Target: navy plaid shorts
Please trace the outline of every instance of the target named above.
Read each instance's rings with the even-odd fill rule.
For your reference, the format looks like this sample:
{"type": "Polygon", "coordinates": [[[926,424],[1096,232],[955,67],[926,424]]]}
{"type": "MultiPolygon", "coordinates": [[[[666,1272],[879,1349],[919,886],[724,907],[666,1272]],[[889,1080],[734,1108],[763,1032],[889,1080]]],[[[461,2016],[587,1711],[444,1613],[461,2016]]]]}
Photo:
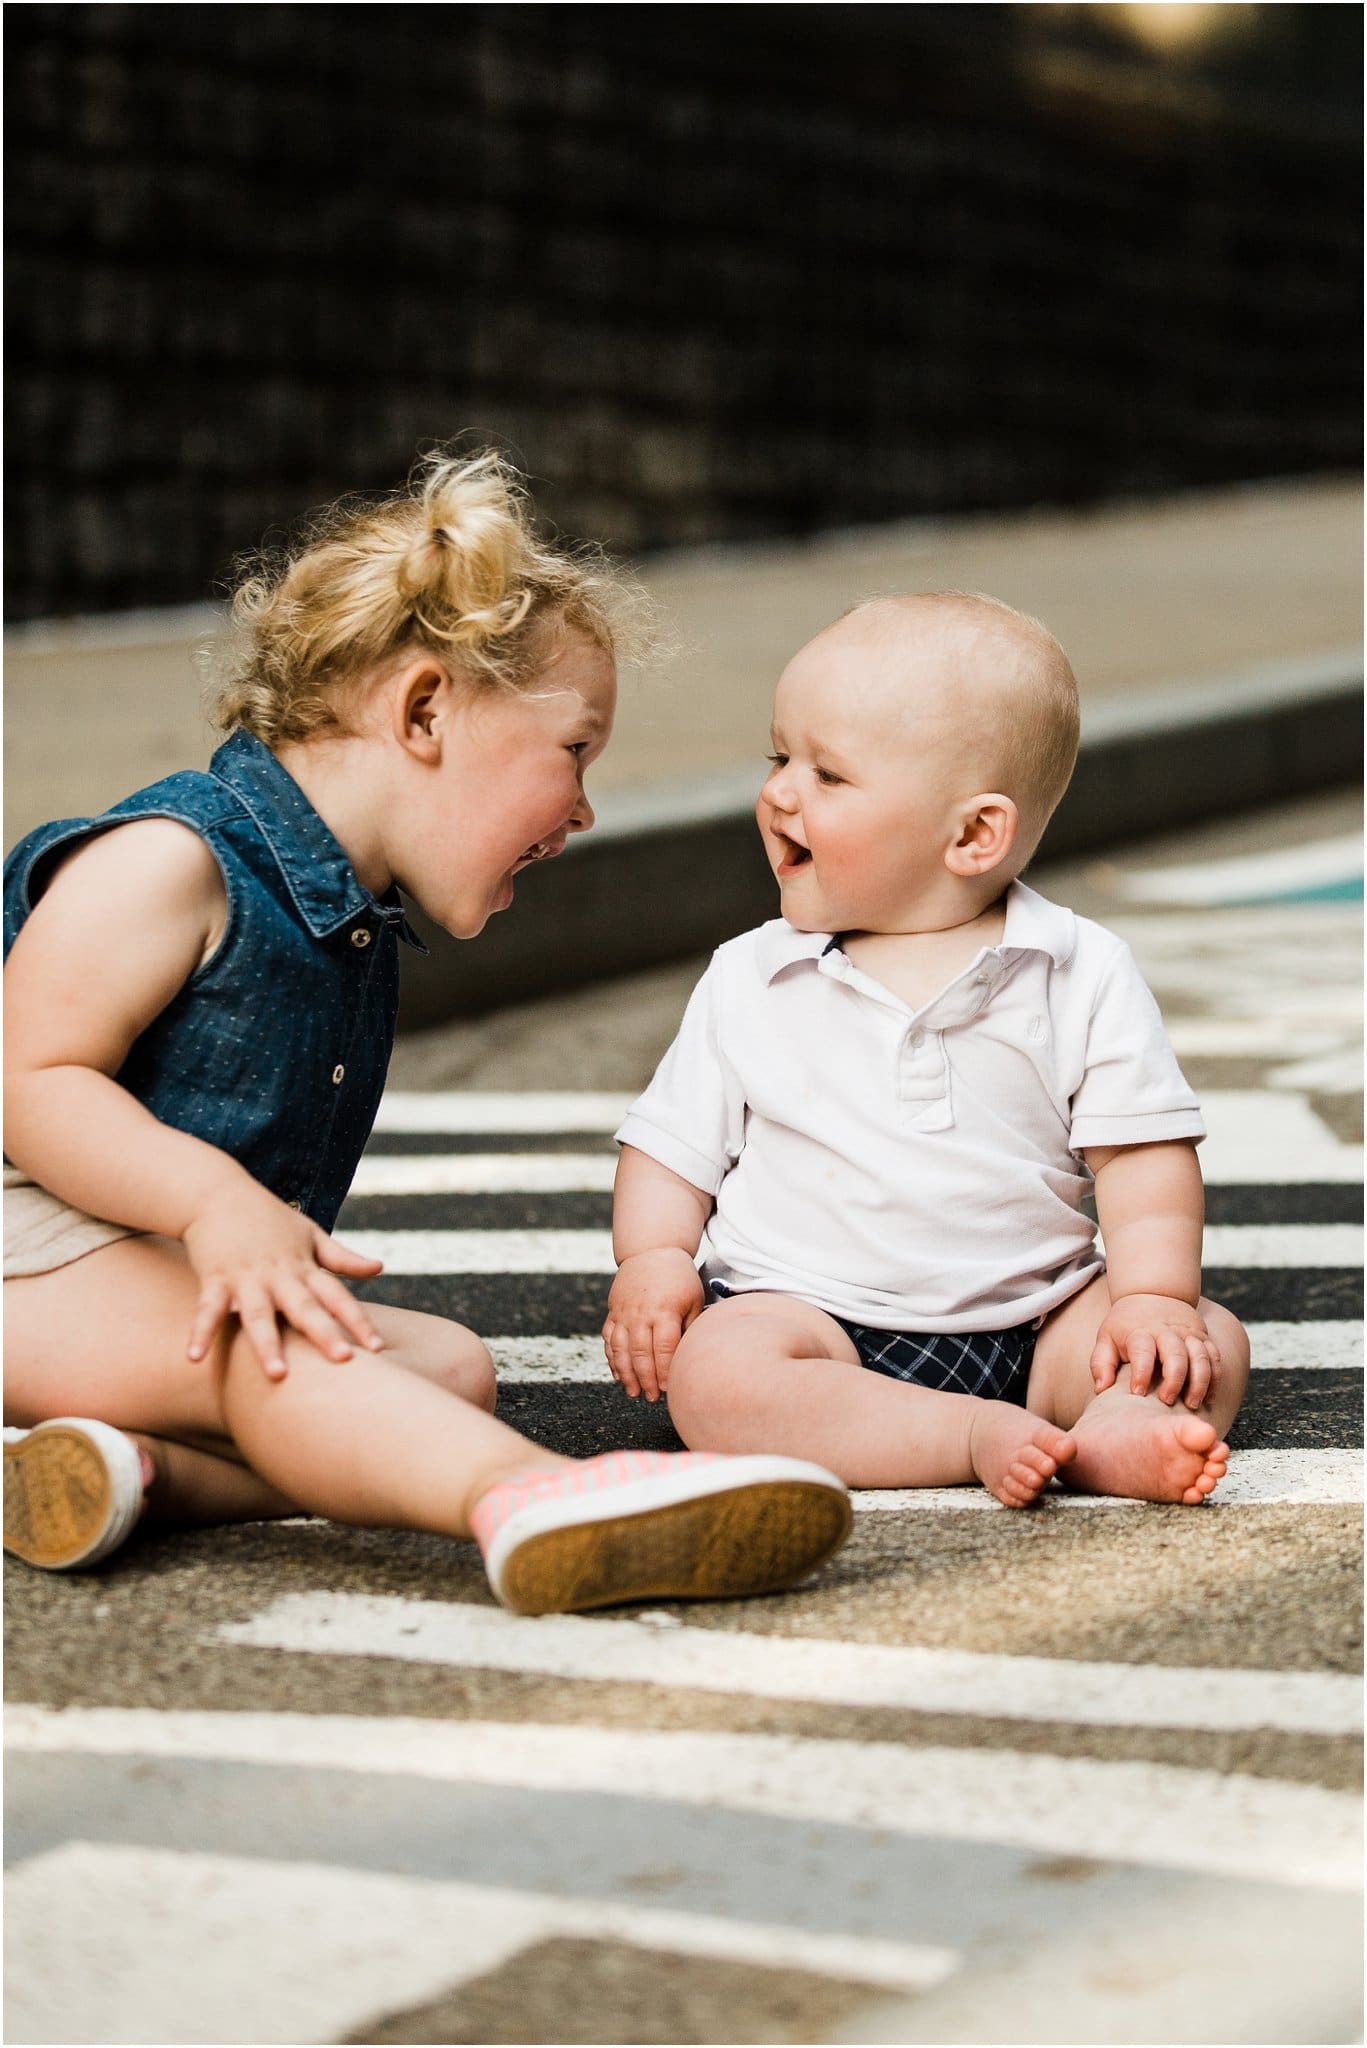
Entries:
{"type": "MultiPolygon", "coordinates": [[[[833,1316],[854,1344],[864,1367],[888,1377],[930,1388],[1024,1405],[1038,1329],[1035,1321],[1001,1331],[959,1334],[902,1332],[867,1327],[833,1316]]],[[[712,1281],[707,1289],[712,1300],[729,1298],[734,1290],[712,1281]]]]}

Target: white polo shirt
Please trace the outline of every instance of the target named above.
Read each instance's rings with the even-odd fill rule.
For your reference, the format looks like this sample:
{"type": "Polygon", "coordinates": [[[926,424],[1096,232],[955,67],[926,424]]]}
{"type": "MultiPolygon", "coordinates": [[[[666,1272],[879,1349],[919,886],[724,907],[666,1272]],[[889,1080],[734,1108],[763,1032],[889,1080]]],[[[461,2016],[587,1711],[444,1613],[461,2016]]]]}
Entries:
{"type": "Polygon", "coordinates": [[[1079,1289],[1104,1266],[1081,1200],[1091,1184],[1082,1149],[1204,1137],[1204,1123],[1163,1030],[1156,1004],[1122,940],[1017,882],[1009,890],[1003,938],[917,1012],[853,964],[833,939],[774,920],[719,947],[690,1001],[677,1038],[616,1135],[717,1199],[701,1248],[703,1273],[736,1291],[779,1290],[872,1328],[959,1332],[1005,1328],[1036,1318],[1079,1289]]]}

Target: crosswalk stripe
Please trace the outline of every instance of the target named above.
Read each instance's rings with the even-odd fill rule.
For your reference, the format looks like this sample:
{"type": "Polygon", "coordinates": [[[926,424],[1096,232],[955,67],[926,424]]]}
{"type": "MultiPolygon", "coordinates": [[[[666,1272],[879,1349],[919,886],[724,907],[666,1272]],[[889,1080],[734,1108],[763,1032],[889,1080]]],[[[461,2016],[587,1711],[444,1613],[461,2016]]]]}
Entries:
{"type": "Polygon", "coordinates": [[[1208,1225],[1204,1235],[1204,1263],[1212,1267],[1271,1268],[1361,1267],[1363,1260],[1363,1229],[1352,1224],[1290,1225],[1250,1224],[1246,1225],[1208,1225]]]}
{"type": "Polygon", "coordinates": [[[616,1154],[492,1153],[405,1155],[366,1154],[359,1163],[350,1191],[351,1197],[396,1197],[441,1194],[611,1192],[616,1168],[616,1154]]]}
{"type": "Polygon", "coordinates": [[[355,1230],[345,1232],[345,1243],[364,1256],[382,1260],[388,1275],[493,1274],[561,1274],[612,1275],[616,1269],[609,1230],[527,1230],[407,1230],[385,1231],[355,1230]]]}
{"type": "MultiPolygon", "coordinates": [[[[1251,1346],[1253,1370],[1361,1370],[1363,1363],[1363,1325],[1350,1322],[1250,1322],[1247,1326],[1251,1346]]],[[[607,1383],[608,1371],[601,1339],[596,1334],[577,1337],[486,1337],[501,1381],[506,1384],[607,1383]]]]}
{"type": "MultiPolygon", "coordinates": [[[[1118,872],[1114,882],[1120,893],[1136,901],[1225,908],[1242,903],[1256,904],[1327,884],[1360,879],[1363,871],[1363,838],[1355,834],[1216,860],[1164,867],[1146,866],[1139,872],[1118,872]]],[[[1355,922],[1351,910],[1344,910],[1344,924],[1355,922]]]]}
{"type": "Polygon", "coordinates": [[[597,1335],[565,1338],[503,1337],[487,1338],[499,1380],[505,1384],[589,1383],[604,1384],[608,1375],[602,1340],[597,1335]]]}
{"type": "Polygon", "coordinates": [[[506,1134],[571,1131],[611,1134],[622,1121],[635,1098],[629,1093],[449,1091],[415,1092],[388,1090],[382,1098],[374,1129],[379,1133],[506,1134]]]}
{"type": "Polygon", "coordinates": [[[952,1949],[632,1905],[609,1899],[582,1900],[451,1881],[202,1852],[72,1843],[8,1872],[6,1882],[6,1939],[26,1968],[8,1977],[6,2031],[15,2041],[221,2042],[229,2013],[233,2039],[247,2044],[368,2038],[376,2016],[421,2005],[553,1938],[618,1942],[655,1951],[821,1973],[883,1991],[920,1992],[946,1979],[960,1959],[952,1949]],[[148,1964],[148,1929],[157,1933],[156,1968],[148,1964]]]}
{"type": "MultiPolygon", "coordinates": [[[[514,1230],[347,1230],[346,1242],[360,1254],[382,1260],[390,1275],[433,1275],[449,1273],[556,1273],[613,1274],[616,1269],[609,1230],[550,1229],[514,1230]]],[[[1349,1224],[1287,1225],[1213,1225],[1206,1231],[1206,1264],[1244,1269],[1360,1268],[1362,1264],[1362,1231],[1349,1224]]]]}
{"type": "MultiPolygon", "coordinates": [[[[1204,1176],[1210,1183],[1355,1182],[1363,1180],[1364,1147],[1339,1142],[1301,1094],[1291,1090],[1203,1090],[1201,1103],[1209,1134],[1200,1149],[1204,1176]]],[[[405,1092],[386,1092],[374,1127],[378,1135],[484,1135],[490,1137],[576,1132],[610,1138],[635,1099],[627,1093],[582,1092],[528,1093],[463,1091],[405,1092]]]]}
{"type": "Polygon", "coordinates": [[[997,1719],[1198,1730],[1268,1729],[1324,1735],[1358,1734],[1362,1728],[1362,1681],[1331,1673],[1173,1667],[1012,1656],[825,1639],[770,1636],[681,1625],[664,1613],[657,1623],[625,1618],[547,1617],[531,1621],[481,1607],[384,1595],[308,1592],[283,1595],[250,1620],[219,1626],[213,1639],[250,1647],[314,1654],[387,1657],[403,1661],[648,1684],[653,1686],[997,1719]]]}
{"type": "Polygon", "coordinates": [[[1268,1090],[1212,1090],[1201,1090],[1200,1102],[1209,1135],[1199,1148],[1203,1175],[1208,1183],[1249,1183],[1362,1182],[1364,1167],[1363,1146],[1340,1143],[1301,1094],[1268,1090]]]}
{"type": "Polygon", "coordinates": [[[1247,1323],[1253,1369],[1361,1370],[1363,1366],[1364,1332],[1362,1323],[1313,1321],[1302,1323],[1280,1321],[1251,1322],[1247,1323]]]}
{"type": "Polygon", "coordinates": [[[418,1777],[451,1782],[633,1797],[957,1840],[991,1842],[1095,1859],[1102,1844],[1107,1860],[1335,1890],[1355,1890],[1362,1880],[1361,1800],[1349,1794],[1314,1786],[1145,1762],[1108,1762],[1019,1752],[709,1732],[362,1717],[15,1705],[5,1715],[5,1746],[9,1751],[195,1758],[418,1777]]]}
{"type": "MultiPolygon", "coordinates": [[[[1363,1502],[1364,1457],[1360,1449],[1252,1449],[1232,1452],[1227,1473],[1214,1494],[1201,1508],[1183,1508],[1182,1512],[1209,1514],[1220,1509],[1285,1505],[1357,1505],[1363,1502]]],[[[851,1495],[855,1512],[1018,1511],[1007,1509],[982,1487],[857,1490],[851,1495]]],[[[1055,1486],[1044,1496],[1047,1507],[1096,1512],[1135,1509],[1138,1504],[1125,1498],[1067,1492],[1055,1486]]]]}

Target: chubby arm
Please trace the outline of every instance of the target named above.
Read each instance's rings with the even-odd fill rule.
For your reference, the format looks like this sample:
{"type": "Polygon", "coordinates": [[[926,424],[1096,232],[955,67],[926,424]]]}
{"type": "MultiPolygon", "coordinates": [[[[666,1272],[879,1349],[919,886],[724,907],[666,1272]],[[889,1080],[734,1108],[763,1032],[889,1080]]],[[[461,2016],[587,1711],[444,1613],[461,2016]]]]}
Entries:
{"type": "Polygon", "coordinates": [[[201,1286],[187,1351],[198,1359],[229,1312],[238,1313],[270,1377],[285,1374],[277,1316],[282,1316],[337,1360],[350,1356],[343,1328],[374,1349],[382,1340],[335,1273],[375,1273],[379,1265],[347,1251],[269,1192],[223,1151],[160,1123],[114,1079],[135,1042],[216,946],[226,920],[226,898],[217,863],[200,836],[171,820],[144,820],[117,828],[80,848],[61,866],[20,932],[5,968],[6,1044],[4,1097],[7,1155],[34,1179],[74,1206],[135,1228],[183,1240],[201,1286]]]}
{"type": "Polygon", "coordinates": [[[1197,1408],[1208,1398],[1219,1376],[1220,1353],[1199,1310],[1204,1199],[1195,1146],[1183,1140],[1140,1145],[1087,1150],[1084,1156],[1094,1176],[1098,1220],[1105,1245],[1111,1307],[1100,1327],[1090,1364],[1098,1392],[1114,1383],[1123,1362],[1129,1365],[1131,1392],[1146,1396],[1158,1374],[1157,1396],[1170,1406],[1183,1396],[1188,1407],[1197,1408]]]}
{"type": "Polygon", "coordinates": [[[666,1390],[670,1364],[683,1332],[704,1307],[703,1287],[693,1261],[714,1199],[635,1147],[622,1146],[614,1189],[614,1254],[619,1264],[602,1333],[610,1369],[631,1398],[643,1392],[652,1403],[666,1390]]]}

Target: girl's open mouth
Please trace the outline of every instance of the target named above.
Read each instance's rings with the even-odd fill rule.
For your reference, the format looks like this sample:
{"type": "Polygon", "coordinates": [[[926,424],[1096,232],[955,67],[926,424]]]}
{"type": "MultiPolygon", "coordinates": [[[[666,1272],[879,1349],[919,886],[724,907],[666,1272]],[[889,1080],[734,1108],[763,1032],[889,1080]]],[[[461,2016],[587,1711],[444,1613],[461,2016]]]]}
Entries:
{"type": "Polygon", "coordinates": [[[539,841],[525,851],[514,865],[513,873],[520,872],[525,866],[541,861],[557,857],[564,849],[566,842],[565,836],[557,836],[550,839],[539,841]]]}

